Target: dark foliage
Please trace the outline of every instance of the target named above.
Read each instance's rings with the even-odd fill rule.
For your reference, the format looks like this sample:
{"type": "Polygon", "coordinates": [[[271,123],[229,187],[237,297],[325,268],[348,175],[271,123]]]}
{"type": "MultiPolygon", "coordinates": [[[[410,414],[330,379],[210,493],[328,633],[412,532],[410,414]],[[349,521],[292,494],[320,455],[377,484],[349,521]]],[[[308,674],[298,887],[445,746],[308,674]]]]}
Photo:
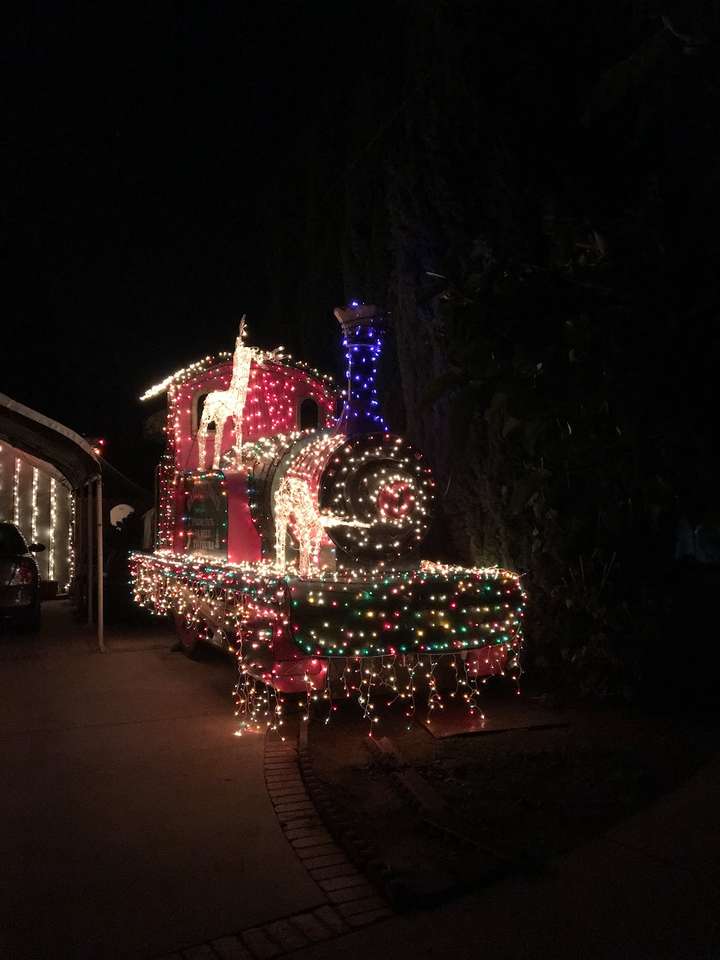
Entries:
{"type": "Polygon", "coordinates": [[[499,562],[526,572],[531,604],[527,666],[548,688],[598,697],[636,695],[641,688],[666,689],[681,659],[705,677],[709,650],[698,612],[717,578],[711,568],[677,567],[678,528],[716,530],[718,457],[713,424],[718,361],[720,174],[717,146],[720,109],[720,16],[714,6],[615,2],[600,4],[431,2],[395,5],[392,16],[365,27],[356,78],[346,92],[347,133],[340,191],[329,189],[309,216],[316,244],[306,247],[297,269],[307,279],[332,257],[328,237],[342,243],[346,293],[380,300],[391,308],[401,379],[394,420],[425,450],[439,476],[443,518],[436,531],[433,551],[478,562],[499,562]],[[344,224],[337,223],[339,193],[345,205],[344,224]]]}

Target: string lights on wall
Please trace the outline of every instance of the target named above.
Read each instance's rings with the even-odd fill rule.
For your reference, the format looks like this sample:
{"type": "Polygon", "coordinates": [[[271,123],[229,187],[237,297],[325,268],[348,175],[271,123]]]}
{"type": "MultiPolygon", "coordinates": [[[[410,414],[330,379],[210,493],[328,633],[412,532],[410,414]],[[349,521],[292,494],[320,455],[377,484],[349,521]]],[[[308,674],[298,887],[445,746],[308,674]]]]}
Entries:
{"type": "Polygon", "coordinates": [[[37,467],[33,467],[32,474],[31,512],[31,540],[34,544],[38,539],[38,515],[39,511],[38,498],[39,476],[39,471],[37,467]]]}
{"type": "Polygon", "coordinates": [[[26,458],[12,447],[0,446],[0,476],[13,479],[5,489],[0,489],[0,520],[6,520],[15,524],[29,543],[41,543],[47,549],[38,559],[41,577],[53,581],[62,578],[61,592],[67,590],[74,565],[73,525],[74,505],[71,491],[65,481],[33,459],[26,458]]]}
{"type": "Polygon", "coordinates": [[[13,484],[13,521],[16,526],[20,527],[20,480],[22,460],[16,456],[15,461],[13,484]]]}
{"type": "Polygon", "coordinates": [[[55,562],[56,540],[57,512],[57,483],[54,477],[50,477],[49,483],[50,497],[50,515],[49,538],[48,561],[48,579],[52,582],[55,578],[55,562]]]}
{"type": "Polygon", "coordinates": [[[75,575],[75,548],[76,526],[76,505],[74,495],[68,491],[68,502],[69,518],[67,542],[67,552],[66,559],[67,579],[63,587],[63,592],[69,592],[75,575]]]}

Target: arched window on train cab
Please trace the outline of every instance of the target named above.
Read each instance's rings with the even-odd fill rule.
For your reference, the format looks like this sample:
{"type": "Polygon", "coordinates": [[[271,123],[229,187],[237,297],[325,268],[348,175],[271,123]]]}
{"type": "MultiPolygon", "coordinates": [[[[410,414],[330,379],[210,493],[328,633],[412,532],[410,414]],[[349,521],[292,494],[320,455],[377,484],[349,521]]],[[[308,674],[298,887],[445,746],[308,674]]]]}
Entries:
{"type": "Polygon", "coordinates": [[[318,405],[312,398],[304,398],[300,404],[298,417],[300,430],[317,429],[319,425],[320,413],[318,405]]]}

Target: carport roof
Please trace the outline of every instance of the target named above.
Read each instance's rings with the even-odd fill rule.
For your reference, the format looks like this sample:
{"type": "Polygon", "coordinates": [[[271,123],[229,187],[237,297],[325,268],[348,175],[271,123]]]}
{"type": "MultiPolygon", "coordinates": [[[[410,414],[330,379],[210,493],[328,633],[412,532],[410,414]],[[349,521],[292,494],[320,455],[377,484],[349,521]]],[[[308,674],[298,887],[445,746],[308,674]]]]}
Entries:
{"type": "Polygon", "coordinates": [[[78,434],[69,428],[1,393],[0,394],[0,435],[6,442],[31,455],[56,467],[76,490],[90,478],[101,472],[101,463],[89,444],[78,434]]]}

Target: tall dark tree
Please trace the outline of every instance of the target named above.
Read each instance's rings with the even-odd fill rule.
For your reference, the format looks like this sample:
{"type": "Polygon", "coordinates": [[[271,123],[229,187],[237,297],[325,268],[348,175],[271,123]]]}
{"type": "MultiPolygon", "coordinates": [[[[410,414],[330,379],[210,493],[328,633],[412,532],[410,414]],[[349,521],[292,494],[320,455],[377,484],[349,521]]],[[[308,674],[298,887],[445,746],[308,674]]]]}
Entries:
{"type": "Polygon", "coordinates": [[[679,527],[713,529],[718,459],[708,412],[716,403],[718,264],[720,64],[720,21],[713,5],[649,7],[617,2],[579,9],[555,2],[451,3],[429,0],[393,8],[398,17],[383,31],[366,28],[355,88],[348,91],[348,129],[345,143],[343,261],[347,294],[382,300],[392,312],[406,430],[428,455],[439,476],[443,516],[433,547],[474,562],[501,562],[526,571],[532,611],[530,664],[590,694],[615,693],[645,677],[664,629],[666,657],[679,641],[696,650],[687,581],[673,587],[679,527]]]}

